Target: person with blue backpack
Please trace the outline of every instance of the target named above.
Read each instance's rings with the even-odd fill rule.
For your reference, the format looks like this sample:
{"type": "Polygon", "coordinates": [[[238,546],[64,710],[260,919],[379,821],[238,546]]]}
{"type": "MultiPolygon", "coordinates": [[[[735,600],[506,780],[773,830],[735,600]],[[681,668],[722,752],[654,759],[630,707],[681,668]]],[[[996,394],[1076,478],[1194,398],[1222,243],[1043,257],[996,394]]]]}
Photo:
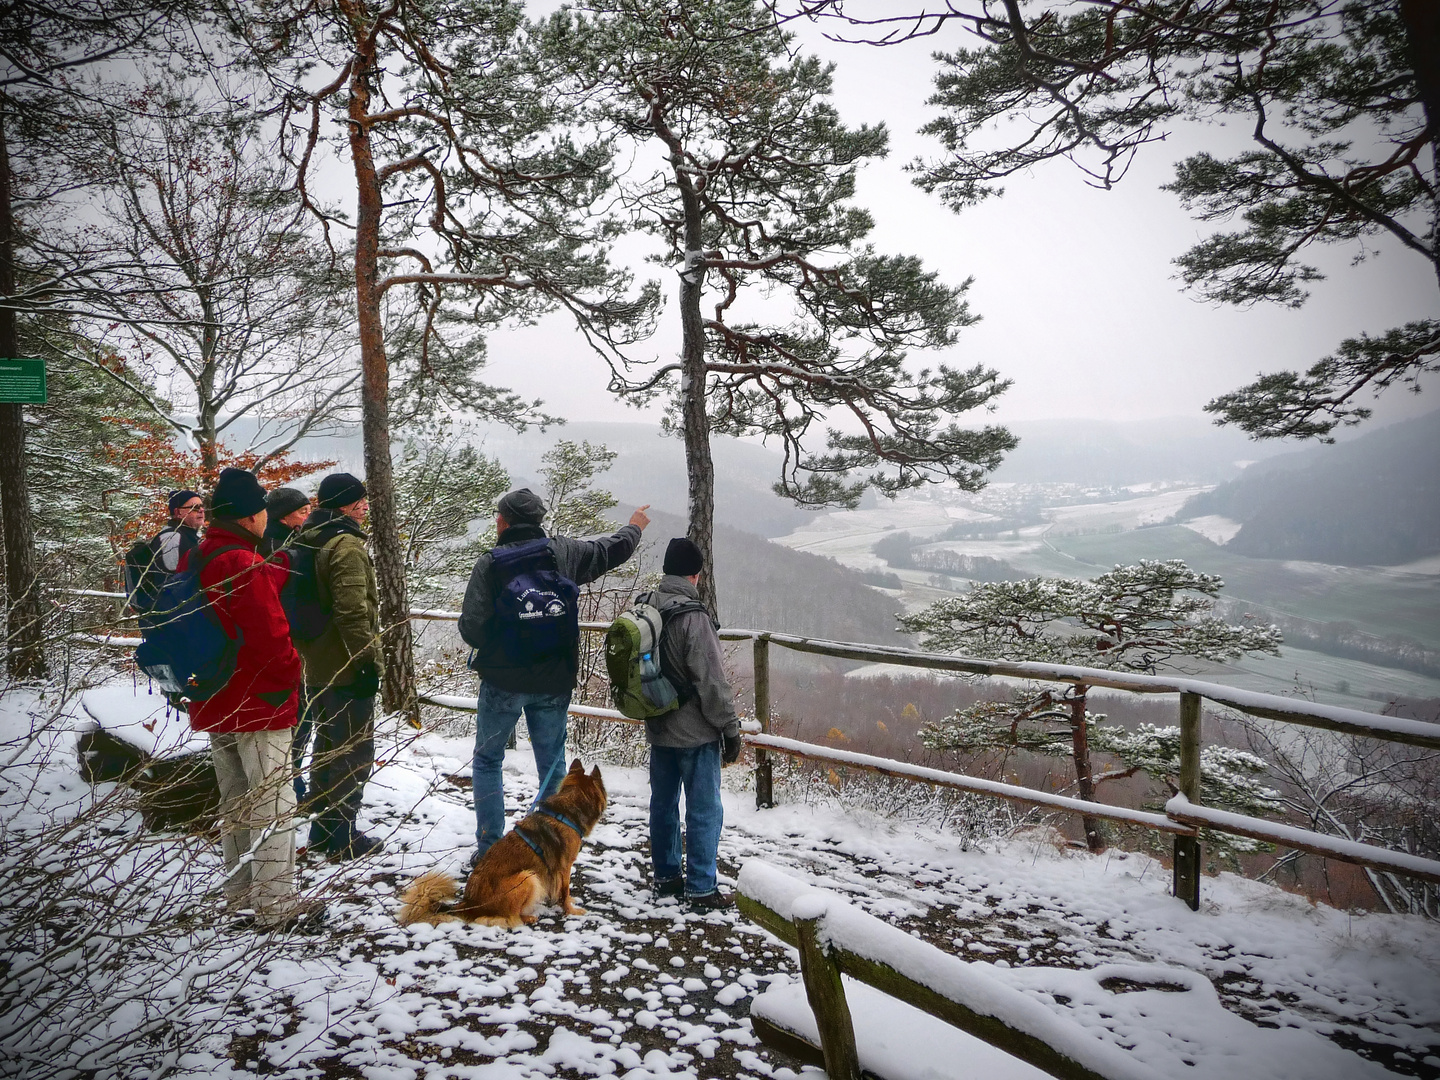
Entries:
{"type": "MultiPolygon", "coordinates": [[[[284,574],[259,553],[267,520],[264,491],[254,474],[237,468],[222,469],[211,499],[211,523],[198,547],[185,555],[175,579],[194,574],[206,602],[201,609],[174,607],[176,622],[210,616],[233,644],[233,668],[216,676],[219,688],[193,680],[185,691],[192,729],[208,734],[221,798],[221,841],[226,872],[224,892],[231,911],[252,910],[259,929],[313,932],[322,924],[326,908],[319,900],[300,900],[294,885],[294,797],[290,779],[291,729],[296,725],[301,666],[278,595],[284,574]]],[[[148,645],[159,645],[165,627],[157,625],[148,645]]],[[[172,647],[171,668],[180,662],[172,647]]],[[[185,637],[197,638],[198,623],[185,637]]],[[[164,620],[160,610],[151,617],[164,620]]]]}
{"type": "Polygon", "coordinates": [[[542,525],[547,509],[541,498],[525,487],[502,496],[496,509],[496,545],[477,560],[468,583],[459,620],[459,633],[473,651],[469,666],[480,675],[472,780],[477,848],[471,866],[504,834],[505,820],[502,772],[505,748],[523,711],[541,784],[537,801],[557,792],[563,779],[567,715],[579,668],[578,589],[623,564],[634,554],[649,519],[642,505],[615,534],[590,540],[547,535],[542,525]]]}
{"type": "Polygon", "coordinates": [[[193,490],[181,489],[170,493],[167,502],[169,521],[155,536],[135,542],[125,555],[126,595],[132,609],[143,614],[155,601],[161,582],[166,575],[176,572],[183,557],[200,545],[199,531],[205,524],[205,504],[202,496],[193,490]]]}

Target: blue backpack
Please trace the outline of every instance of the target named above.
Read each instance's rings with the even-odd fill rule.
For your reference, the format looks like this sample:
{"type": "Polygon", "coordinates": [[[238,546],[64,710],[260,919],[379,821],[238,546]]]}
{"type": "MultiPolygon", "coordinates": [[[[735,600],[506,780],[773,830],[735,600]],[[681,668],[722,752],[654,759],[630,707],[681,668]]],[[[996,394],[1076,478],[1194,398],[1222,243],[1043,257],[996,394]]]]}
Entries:
{"type": "Polygon", "coordinates": [[[495,637],[507,659],[516,666],[526,666],[541,660],[568,654],[579,638],[578,586],[560,572],[548,538],[537,539],[495,548],[491,553],[495,586],[495,637]]]}
{"type": "Polygon", "coordinates": [[[230,550],[249,550],[238,544],[222,546],[203,558],[196,552],[185,569],[164,576],[150,610],[139,619],[143,641],[135,652],[137,668],[158,684],[162,691],[194,701],[205,701],[223,689],[234,674],[242,636],[229,637],[200,583],[200,572],[211,559],[230,550]]]}

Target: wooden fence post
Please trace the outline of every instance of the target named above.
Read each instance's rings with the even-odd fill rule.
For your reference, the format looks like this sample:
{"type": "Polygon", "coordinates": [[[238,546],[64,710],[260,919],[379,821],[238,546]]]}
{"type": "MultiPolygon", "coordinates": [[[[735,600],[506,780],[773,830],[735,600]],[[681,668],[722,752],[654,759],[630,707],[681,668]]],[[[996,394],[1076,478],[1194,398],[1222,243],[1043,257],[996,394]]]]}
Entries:
{"type": "MultiPolygon", "coordinates": [[[[770,697],[768,636],[761,634],[754,639],[753,648],[754,700],[755,716],[764,734],[770,734],[770,697]]],[[[773,767],[768,754],[764,749],[757,747],[754,752],[756,761],[755,774],[756,802],[757,809],[773,807],[773,767]]]]}
{"type": "Polygon", "coordinates": [[[840,968],[818,940],[818,919],[794,918],[794,924],[797,932],[802,974],[808,1000],[816,1021],[823,1053],[826,1073],[829,1080],[862,1080],[851,1015],[844,992],[840,968]]]}
{"type": "MultiPolygon", "coordinates": [[[[1180,793],[1192,803],[1200,804],[1200,774],[1202,697],[1193,693],[1181,693],[1180,700],[1180,793]]],[[[1200,897],[1201,849],[1198,837],[1176,836],[1174,840],[1173,891],[1175,896],[1185,901],[1192,910],[1198,910],[1200,897]]]]}

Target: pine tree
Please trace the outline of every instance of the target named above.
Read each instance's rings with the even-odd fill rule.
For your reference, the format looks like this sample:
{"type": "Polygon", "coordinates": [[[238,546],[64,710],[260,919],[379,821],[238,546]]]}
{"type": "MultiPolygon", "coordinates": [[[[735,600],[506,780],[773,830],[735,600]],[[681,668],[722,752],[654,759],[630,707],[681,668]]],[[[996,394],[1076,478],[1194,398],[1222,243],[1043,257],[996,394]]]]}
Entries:
{"type": "Polygon", "coordinates": [[[229,31],[277,89],[286,118],[282,152],[296,169],[302,202],[331,235],[352,229],[361,374],[361,413],[385,656],[384,707],[415,714],[414,668],[403,551],[390,450],[393,400],[391,354],[416,375],[404,405],[428,394],[519,427],[536,416],[532,406],[475,379],[484,357],[484,329],[560,307],[572,313],[589,339],[603,347],[648,331],[653,295],[631,293],[628,276],[611,268],[605,247],[617,230],[599,212],[612,184],[607,145],[583,142],[563,128],[573,109],[573,88],[557,84],[555,66],[543,60],[517,0],[341,0],[322,6],[290,1],[259,7],[234,2],[225,8],[229,31]],[[330,151],[350,169],[357,210],[353,222],[319,198],[318,163],[330,151]],[[397,312],[411,319],[386,346],[397,312]]]}
{"type": "MultiPolygon", "coordinates": [[[[914,367],[909,351],[946,349],[973,319],[963,298],[968,284],[947,286],[913,256],[880,254],[867,241],[873,217],[854,203],[856,169],[887,151],[884,127],[845,127],[831,102],[832,70],[813,57],[793,56],[791,39],[751,0],[600,0],[551,21],[553,48],[600,88],[599,119],[636,140],[642,163],[660,159],[653,171],[637,166],[625,182],[625,196],[637,223],[662,241],[661,259],[679,273],[680,357],[653,368],[633,358],[615,364],[611,388],[635,401],[669,393],[667,426],[683,435],[689,482],[688,531],[713,571],[713,473],[709,434],[758,435],[778,441],[785,456],[776,491],[804,506],[855,505],[868,487],[890,495],[937,480],[976,490],[1015,441],[1002,427],[962,430],[953,418],[990,403],[1009,385],[987,368],[914,367]]],[[[702,600],[715,608],[713,572],[702,578],[702,600]]]]}
{"type": "Polygon", "coordinates": [[[487,513],[511,486],[510,476],[499,460],[477,451],[447,417],[417,428],[407,437],[395,469],[396,506],[405,558],[408,591],[415,599],[431,603],[454,595],[458,583],[461,589],[479,555],[494,544],[494,529],[487,513]],[[478,518],[479,529],[471,528],[478,518]]]}
{"type": "MultiPolygon", "coordinates": [[[[1398,249],[1394,256],[1440,280],[1440,11],[1432,0],[1094,0],[1058,7],[1007,0],[953,0],[937,10],[908,6],[867,19],[848,15],[841,0],[774,5],[784,13],[819,18],[840,35],[881,45],[960,30],[974,46],[940,54],[933,103],[942,114],[922,129],[942,141],[946,157],[917,165],[917,182],[959,210],[999,193],[1006,179],[1058,158],[1071,162],[1096,186],[1108,188],[1122,180],[1135,156],[1183,120],[1219,123],[1250,133],[1251,147],[1227,156],[1204,150],[1180,162],[1169,188],[1200,221],[1237,224],[1204,238],[1175,260],[1185,285],[1207,301],[1241,305],[1271,301],[1298,308],[1322,273],[1304,257],[1316,245],[1342,245],[1360,261],[1383,239],[1398,249]]],[[[1421,313],[1401,326],[1349,338],[1304,372],[1278,371],[1209,403],[1207,410],[1257,437],[1328,437],[1337,426],[1366,420],[1365,394],[1400,385],[1417,391],[1421,375],[1440,369],[1440,319],[1421,313]]]]}
{"type": "MultiPolygon", "coordinates": [[[[1055,663],[1153,674],[1161,664],[1173,669],[1187,659],[1227,662],[1251,651],[1277,653],[1282,636],[1274,626],[1229,624],[1209,613],[1224,581],[1172,560],[1119,566],[1089,581],[1044,578],[977,584],[964,594],[940,600],[917,613],[898,616],[902,631],[918,635],[924,648],[982,658],[1055,663]]],[[[1062,692],[1048,689],[1022,691],[1007,702],[983,702],[927,729],[926,745],[954,750],[1009,749],[1072,757],[1079,798],[1093,800],[1097,783],[1142,771],[1178,772],[1178,730],[1147,728],[1124,734],[1099,724],[1103,717],[1087,712],[1087,685],[1078,682],[1062,692]],[[1090,758],[1094,750],[1115,753],[1126,764],[1122,770],[1095,776],[1090,758]]],[[[1249,813],[1263,808],[1272,797],[1257,779],[1265,766],[1224,748],[1212,748],[1202,783],[1211,797],[1249,813]]],[[[1085,817],[1086,842],[1092,851],[1104,850],[1100,820],[1085,817]]]]}

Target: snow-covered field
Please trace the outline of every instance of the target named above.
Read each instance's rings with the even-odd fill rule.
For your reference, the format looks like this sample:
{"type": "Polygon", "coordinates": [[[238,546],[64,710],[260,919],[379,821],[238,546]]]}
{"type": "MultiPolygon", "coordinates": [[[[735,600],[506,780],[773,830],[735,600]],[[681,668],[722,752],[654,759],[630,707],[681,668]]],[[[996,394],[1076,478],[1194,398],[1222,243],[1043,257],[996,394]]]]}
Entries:
{"type": "MultiPolygon", "coordinates": [[[[362,825],[387,839],[388,853],[363,865],[337,866],[302,857],[301,887],[332,902],[328,934],[279,943],[219,925],[220,938],[277,951],[224,992],[228,1020],[177,1062],[178,1075],[403,1078],[659,1077],[748,1078],[821,1075],[762,1047],[750,1030],[749,1003],[762,991],[794,1002],[797,967],[794,953],[735,913],[699,915],[650,897],[646,829],[648,792],[644,770],[603,766],[612,805],[575,865],[575,892],[587,915],[566,919],[553,912],[532,928],[510,931],[454,924],[400,928],[394,920],[398,891],[414,874],[439,866],[459,871],[471,846],[467,739],[386,732],[379,753],[384,763],[368,787],[362,825]]],[[[1168,895],[1169,872],[1147,856],[1117,852],[1095,857],[1047,842],[1008,841],[968,851],[956,837],[849,810],[826,800],[757,811],[738,767],[728,771],[720,869],[731,881],[747,860],[757,859],[842,896],[862,912],[961,958],[1101,1039],[1129,1046],[1153,1076],[1345,1078],[1384,1074],[1440,1076],[1440,927],[1416,918],[1340,912],[1229,874],[1204,879],[1202,909],[1194,913],[1168,895]],[[1162,968],[1171,973],[1157,988],[1140,976],[1162,968]]],[[[1024,1071],[954,1035],[896,1040],[893,1029],[886,1058],[896,1077],[1022,1076],[1024,1071]]],[[[55,799],[62,783],[74,790],[73,760],[25,752],[5,772],[7,828],[23,820],[16,797],[55,799]]],[[[537,783],[524,742],[506,761],[507,801],[515,813],[528,806],[537,783]]],[[[0,711],[5,747],[22,747],[28,720],[13,698],[0,711]]],[[[860,1039],[889,1005],[870,1006],[857,988],[860,1039]]],[[[219,875],[218,847],[202,856],[219,875]]]]}

